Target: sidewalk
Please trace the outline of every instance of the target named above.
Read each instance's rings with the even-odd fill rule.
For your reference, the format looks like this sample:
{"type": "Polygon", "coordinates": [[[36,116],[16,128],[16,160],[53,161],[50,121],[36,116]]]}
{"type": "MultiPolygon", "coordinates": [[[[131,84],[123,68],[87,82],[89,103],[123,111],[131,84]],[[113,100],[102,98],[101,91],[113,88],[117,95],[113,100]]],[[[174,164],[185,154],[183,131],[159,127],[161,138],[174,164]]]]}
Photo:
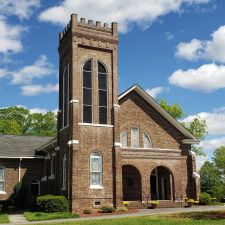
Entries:
{"type": "MultiPolygon", "coordinates": [[[[17,216],[18,220],[20,218],[21,220],[19,221],[13,222],[13,221],[9,224],[7,225],[11,225],[32,224],[53,224],[58,223],[73,222],[77,221],[94,220],[111,219],[124,218],[129,217],[148,216],[161,214],[168,213],[190,212],[203,211],[208,211],[213,210],[211,211],[220,210],[225,210],[225,206],[197,206],[199,207],[185,208],[170,208],[142,209],[138,212],[136,213],[127,214],[111,215],[95,217],[87,217],[71,219],[64,219],[54,220],[42,221],[28,222],[24,217],[25,221],[24,220],[23,222],[21,218],[22,217],[24,216],[22,214],[17,214],[13,216],[17,216]]],[[[8,224],[3,224],[6,225],[8,224]]]]}

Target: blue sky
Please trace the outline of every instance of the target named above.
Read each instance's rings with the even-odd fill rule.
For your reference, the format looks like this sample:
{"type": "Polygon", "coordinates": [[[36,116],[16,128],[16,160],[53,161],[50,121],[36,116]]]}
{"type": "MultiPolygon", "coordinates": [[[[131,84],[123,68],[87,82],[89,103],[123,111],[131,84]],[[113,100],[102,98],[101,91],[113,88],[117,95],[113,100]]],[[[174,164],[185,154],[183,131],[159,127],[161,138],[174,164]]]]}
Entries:
{"type": "Polygon", "coordinates": [[[211,158],[214,149],[221,145],[225,145],[225,25],[225,2],[218,0],[166,0],[162,1],[152,0],[141,0],[137,1],[125,0],[112,0],[108,1],[102,0],[67,0],[61,1],[45,0],[1,0],[0,5],[0,107],[7,107],[15,105],[22,105],[30,109],[34,112],[43,112],[56,110],[58,103],[58,54],[57,50],[58,44],[58,34],[69,20],[72,12],[77,14],[81,17],[107,22],[115,21],[119,23],[120,38],[119,49],[119,92],[123,91],[136,82],[156,98],[163,98],[171,104],[176,103],[180,104],[187,115],[184,121],[189,121],[197,115],[206,120],[208,127],[208,134],[205,140],[201,144],[211,158]]]}

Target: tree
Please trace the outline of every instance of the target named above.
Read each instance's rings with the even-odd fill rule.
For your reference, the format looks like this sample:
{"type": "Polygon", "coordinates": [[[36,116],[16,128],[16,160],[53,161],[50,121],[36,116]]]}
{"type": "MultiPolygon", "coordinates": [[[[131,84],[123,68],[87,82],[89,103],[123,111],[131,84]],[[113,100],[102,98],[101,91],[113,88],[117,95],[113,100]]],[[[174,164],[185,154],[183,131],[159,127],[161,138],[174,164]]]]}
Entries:
{"type": "MultiPolygon", "coordinates": [[[[191,122],[187,123],[182,122],[181,124],[191,133],[198,139],[200,140],[204,140],[205,136],[207,133],[207,128],[206,121],[204,120],[199,119],[201,118],[195,117],[191,122]]],[[[166,101],[161,99],[159,99],[157,100],[161,107],[168,112],[171,116],[177,120],[181,119],[186,115],[179,104],[176,103],[171,105],[168,105],[166,101]]],[[[194,146],[192,146],[192,151],[194,151],[197,155],[206,156],[205,152],[204,152],[203,148],[200,147],[196,145],[194,146]]]]}
{"type": "Polygon", "coordinates": [[[0,134],[21,134],[22,132],[20,125],[16,122],[18,121],[5,119],[0,119],[0,134]]]}
{"type": "Polygon", "coordinates": [[[223,178],[225,184],[225,146],[222,146],[220,147],[215,150],[213,160],[218,171],[222,178],[223,178]]]}
{"type": "Polygon", "coordinates": [[[25,109],[27,108],[14,106],[12,107],[0,109],[0,133],[3,134],[17,134],[28,135],[49,136],[54,136],[56,133],[56,116],[53,112],[49,112],[44,114],[40,113],[31,113],[29,110],[25,109]]]}

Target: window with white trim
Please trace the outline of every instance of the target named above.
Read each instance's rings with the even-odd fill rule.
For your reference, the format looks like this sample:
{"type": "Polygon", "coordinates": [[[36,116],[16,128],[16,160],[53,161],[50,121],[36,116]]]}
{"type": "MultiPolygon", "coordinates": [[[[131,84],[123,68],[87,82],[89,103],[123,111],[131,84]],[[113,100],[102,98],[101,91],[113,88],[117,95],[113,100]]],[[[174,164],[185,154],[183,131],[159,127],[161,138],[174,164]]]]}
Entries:
{"type": "Polygon", "coordinates": [[[86,62],[83,67],[83,122],[86,123],[92,123],[92,107],[93,103],[92,98],[92,61],[90,60],[86,62]]]}
{"type": "Polygon", "coordinates": [[[66,189],[66,179],[67,181],[66,176],[66,165],[67,159],[66,158],[66,154],[64,154],[63,159],[63,164],[62,179],[62,189],[66,189]]]}
{"type": "Polygon", "coordinates": [[[149,136],[145,131],[143,134],[143,140],[144,148],[152,148],[152,144],[151,140],[149,136]]]}
{"type": "Polygon", "coordinates": [[[131,147],[135,148],[139,148],[139,128],[133,127],[131,129],[131,147]]]}
{"type": "Polygon", "coordinates": [[[1,166],[0,167],[0,192],[5,192],[5,167],[1,166]]]}
{"type": "Polygon", "coordinates": [[[99,62],[98,63],[98,88],[99,106],[99,124],[107,124],[107,89],[107,75],[106,70],[104,66],[104,65],[99,62]]]}
{"type": "Polygon", "coordinates": [[[64,67],[62,79],[62,127],[69,125],[69,98],[70,82],[70,78],[69,63],[67,63],[65,67],[64,67]]]}
{"type": "Polygon", "coordinates": [[[50,175],[54,175],[54,164],[55,158],[52,154],[51,159],[51,166],[50,171],[51,169],[50,174],[50,175]]]}
{"type": "Polygon", "coordinates": [[[90,156],[90,187],[102,187],[102,155],[98,152],[92,152],[90,156]]]}
{"type": "Polygon", "coordinates": [[[122,146],[123,147],[127,147],[127,139],[128,135],[127,137],[127,131],[122,131],[120,134],[120,142],[122,146]]]}

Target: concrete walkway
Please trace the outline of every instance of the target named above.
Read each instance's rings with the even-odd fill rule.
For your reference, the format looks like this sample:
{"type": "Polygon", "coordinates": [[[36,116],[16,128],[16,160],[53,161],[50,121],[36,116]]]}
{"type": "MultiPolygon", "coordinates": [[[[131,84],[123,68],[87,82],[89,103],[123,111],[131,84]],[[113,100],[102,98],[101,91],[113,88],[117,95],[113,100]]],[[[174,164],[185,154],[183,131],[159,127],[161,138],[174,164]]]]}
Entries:
{"type": "Polygon", "coordinates": [[[28,222],[24,216],[22,215],[24,214],[10,214],[8,215],[9,221],[9,222],[15,224],[15,223],[19,224],[23,224],[28,222]]]}
{"type": "Polygon", "coordinates": [[[111,219],[124,218],[129,217],[148,216],[154,215],[171,213],[188,212],[206,211],[225,210],[225,206],[197,206],[199,207],[185,208],[170,208],[142,209],[139,212],[135,213],[126,214],[112,215],[103,216],[95,217],[84,217],[72,219],[66,219],[50,220],[46,221],[26,222],[28,221],[20,222],[19,220],[14,222],[13,221],[9,224],[11,225],[16,225],[27,224],[25,225],[32,224],[53,224],[58,223],[73,222],[77,221],[94,220],[111,219]]]}

